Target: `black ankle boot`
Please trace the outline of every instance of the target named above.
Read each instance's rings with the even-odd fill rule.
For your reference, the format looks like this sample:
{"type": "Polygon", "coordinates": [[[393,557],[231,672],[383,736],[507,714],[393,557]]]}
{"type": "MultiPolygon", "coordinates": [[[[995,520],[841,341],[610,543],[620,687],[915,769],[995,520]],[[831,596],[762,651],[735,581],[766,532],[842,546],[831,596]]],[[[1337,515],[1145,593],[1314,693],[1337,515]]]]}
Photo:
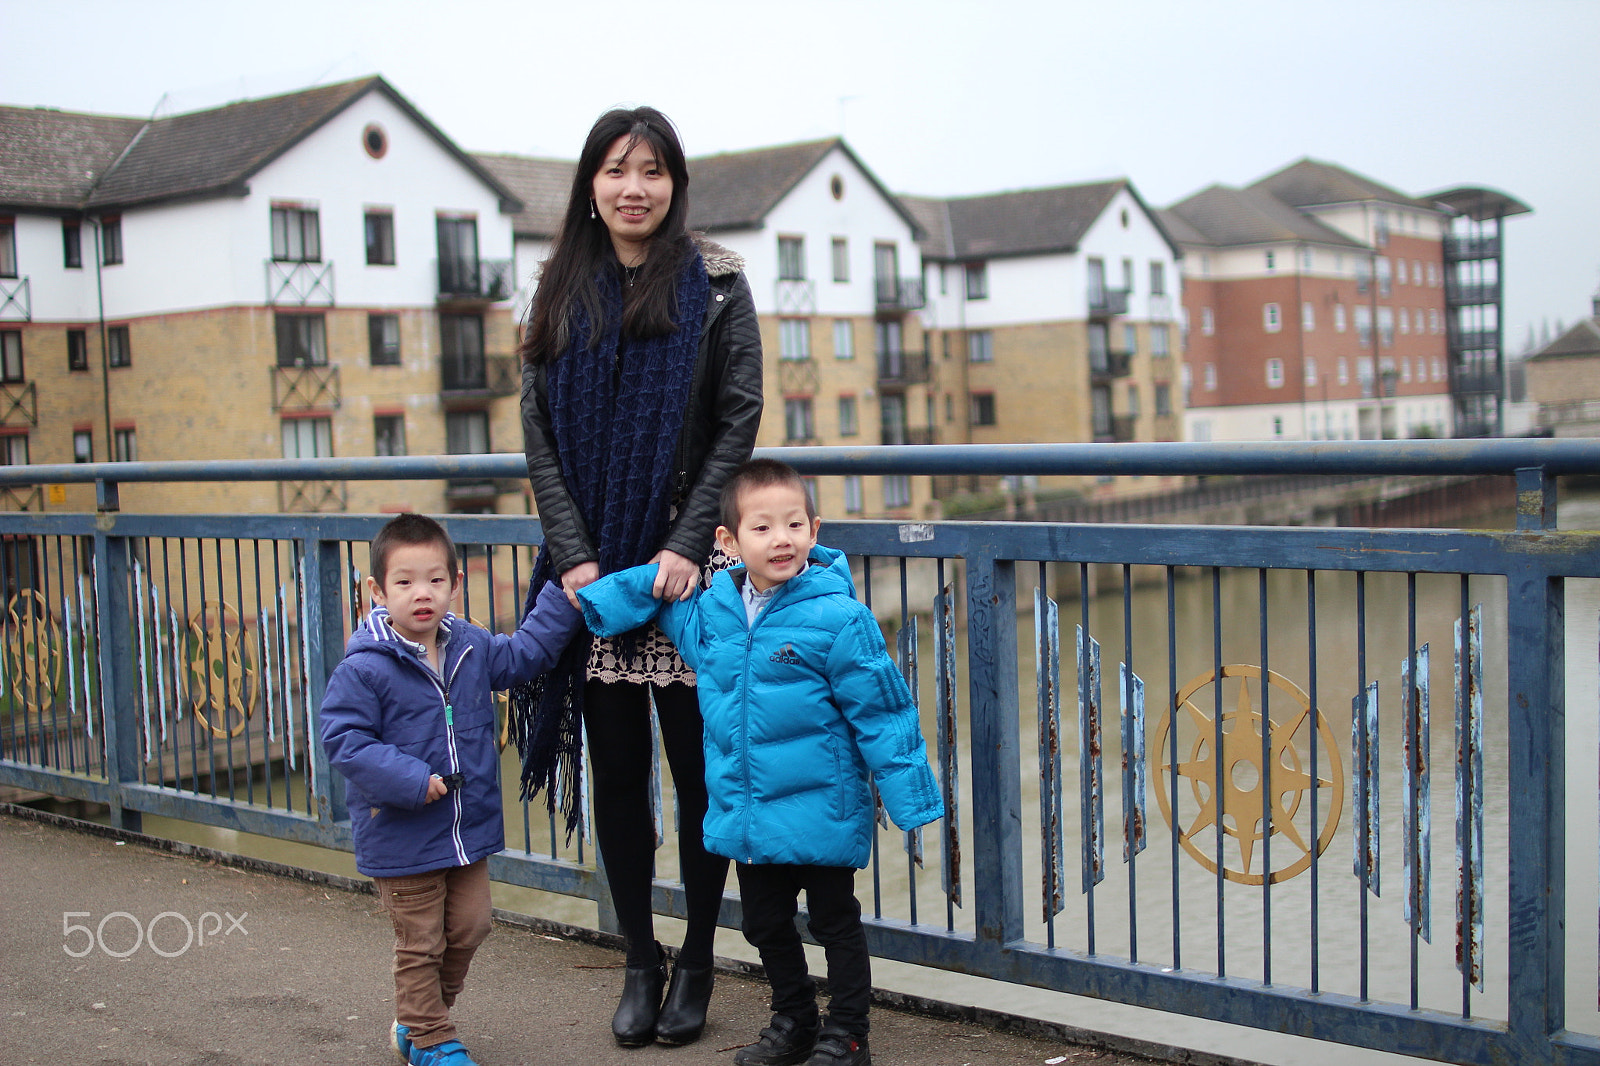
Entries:
{"type": "Polygon", "coordinates": [[[612,1022],[613,1035],[619,1046],[632,1048],[644,1046],[653,1040],[667,974],[666,960],[662,958],[654,965],[641,967],[627,966],[622,994],[612,1022]]]}
{"type": "Polygon", "coordinates": [[[708,1003],[713,988],[715,971],[713,966],[694,968],[679,965],[674,968],[668,992],[655,1026],[655,1039],[663,1045],[679,1046],[691,1043],[699,1038],[705,1025],[708,1003]]]}

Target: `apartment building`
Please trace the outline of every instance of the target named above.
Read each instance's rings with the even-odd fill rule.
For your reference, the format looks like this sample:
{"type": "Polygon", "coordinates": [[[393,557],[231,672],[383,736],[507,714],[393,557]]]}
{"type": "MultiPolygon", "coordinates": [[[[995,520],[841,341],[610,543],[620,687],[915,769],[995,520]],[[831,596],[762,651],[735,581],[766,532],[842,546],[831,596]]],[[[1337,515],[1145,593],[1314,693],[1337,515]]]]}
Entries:
{"type": "MultiPolygon", "coordinates": [[[[933,372],[927,417],[943,439],[957,444],[1166,441],[1181,439],[1182,400],[1179,371],[1179,248],[1130,182],[1121,180],[948,199],[904,197],[926,232],[921,244],[927,305],[922,313],[933,372]]],[[[1105,496],[1115,492],[1152,492],[1169,486],[1169,478],[1111,479],[1052,478],[1037,488],[1105,496]]],[[[940,485],[942,491],[983,491],[993,479],[965,479],[940,485]]]]}
{"type": "MultiPolygon", "coordinates": [[[[41,463],[104,460],[242,459],[513,450],[520,445],[514,341],[511,217],[522,205],[492,173],[458,147],[381,78],[373,77],[197,112],[149,120],[0,106],[0,397],[3,461],[41,463]]],[[[124,507],[159,511],[381,510],[476,511],[502,508],[501,496],[523,486],[480,482],[220,484],[200,499],[160,485],[128,485],[121,494],[124,507]]],[[[44,486],[12,498],[8,506],[92,509],[90,489],[44,486]]]]}
{"type": "Polygon", "coordinates": [[[1459,274],[1445,252],[1457,210],[1435,197],[1416,198],[1333,164],[1303,158],[1243,189],[1214,185],[1171,206],[1162,215],[1184,251],[1186,434],[1190,440],[1265,440],[1380,439],[1450,436],[1458,423],[1451,385],[1460,378],[1449,339],[1460,315],[1446,296],[1459,274]]]}

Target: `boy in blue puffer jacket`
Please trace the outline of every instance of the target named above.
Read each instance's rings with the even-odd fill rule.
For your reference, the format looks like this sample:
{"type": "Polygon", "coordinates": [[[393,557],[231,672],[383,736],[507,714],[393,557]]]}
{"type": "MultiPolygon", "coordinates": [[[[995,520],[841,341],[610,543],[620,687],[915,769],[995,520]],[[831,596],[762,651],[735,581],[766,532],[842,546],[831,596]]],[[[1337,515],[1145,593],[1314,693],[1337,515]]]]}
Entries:
{"type": "Polygon", "coordinates": [[[741,466],[724,487],[718,542],[744,566],[717,573],[709,589],[686,600],[663,603],[653,598],[654,564],[611,574],[577,591],[587,624],[597,635],[617,635],[654,618],[695,671],[702,714],[709,807],[703,823],[705,848],[736,861],[746,938],[758,949],[772,986],[772,1022],[734,1058],[738,1066],[863,1066],[871,1061],[867,1045],[870,962],[853,887],[854,872],[870,862],[874,816],[869,773],[893,822],[908,830],[943,817],[943,801],[928,761],[915,704],[870,611],[855,599],[847,559],[841,552],[815,544],[820,525],[804,483],[792,467],[759,458],[741,466]],[[795,918],[800,890],[807,892],[808,929],[825,950],[832,993],[827,1024],[822,1026],[795,918]]]}
{"type": "Polygon", "coordinates": [[[346,655],[329,678],[320,713],[320,731],[331,765],[346,778],[357,869],[371,878],[396,931],[394,1047],[414,1066],[474,1066],[449,1016],[476,950],[490,930],[492,913],[487,858],[505,847],[492,691],[529,679],[552,666],[576,630],[580,619],[557,583],[547,587],[514,635],[492,634],[447,612],[462,579],[454,546],[442,525],[430,518],[408,512],[388,521],[371,544],[369,588],[375,606],[348,642],[346,655]]]}

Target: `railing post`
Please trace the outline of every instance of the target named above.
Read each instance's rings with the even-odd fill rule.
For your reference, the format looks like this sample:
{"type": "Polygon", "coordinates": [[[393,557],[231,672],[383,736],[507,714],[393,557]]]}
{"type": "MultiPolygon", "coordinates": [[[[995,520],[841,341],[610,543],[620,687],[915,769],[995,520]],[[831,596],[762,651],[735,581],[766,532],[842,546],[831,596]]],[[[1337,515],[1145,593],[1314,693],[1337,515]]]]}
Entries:
{"type": "Polygon", "coordinates": [[[142,753],[134,698],[135,646],[130,630],[129,571],[126,540],[110,536],[115,524],[115,515],[105,514],[98,519],[93,540],[95,571],[95,600],[98,610],[95,622],[107,782],[111,786],[110,811],[112,825],[135,832],[142,830],[142,813],[123,806],[125,785],[142,781],[142,753]]]}
{"type": "Polygon", "coordinates": [[[319,819],[324,825],[349,818],[343,780],[331,770],[317,726],[321,701],[324,695],[328,678],[344,655],[344,626],[340,608],[343,602],[338,542],[324,540],[314,526],[301,542],[301,561],[304,577],[303,601],[306,632],[306,698],[312,712],[307,724],[307,739],[319,807],[319,819]]]}
{"type": "Polygon", "coordinates": [[[972,777],[976,931],[980,953],[997,952],[1023,936],[1020,759],[1018,706],[1015,563],[974,553],[967,557],[967,585],[972,777]]]}
{"type": "MultiPolygon", "coordinates": [[[[1508,813],[1508,1032],[1519,1049],[1517,1062],[1553,1062],[1550,1037],[1565,1027],[1565,652],[1564,581],[1532,559],[1507,572],[1508,708],[1507,751],[1508,813]]],[[[1517,470],[1517,529],[1531,532],[1556,528],[1555,481],[1538,467],[1517,470]]]]}

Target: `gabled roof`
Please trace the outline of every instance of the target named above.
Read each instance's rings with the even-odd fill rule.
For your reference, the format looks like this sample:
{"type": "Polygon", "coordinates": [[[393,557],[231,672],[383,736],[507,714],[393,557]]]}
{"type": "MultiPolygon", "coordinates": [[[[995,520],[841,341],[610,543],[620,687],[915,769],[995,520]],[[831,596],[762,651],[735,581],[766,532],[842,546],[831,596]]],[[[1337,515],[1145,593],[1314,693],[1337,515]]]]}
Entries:
{"type": "Polygon", "coordinates": [[[1208,245],[1225,246],[1286,242],[1309,242],[1359,248],[1366,246],[1258,188],[1241,189],[1212,185],[1169,208],[1166,213],[1181,220],[1208,245]]]}
{"type": "Polygon", "coordinates": [[[1427,210],[1435,210],[1431,202],[1410,197],[1390,187],[1337,165],[1308,158],[1304,158],[1252,183],[1248,188],[1268,193],[1292,207],[1304,208],[1363,202],[1373,200],[1427,210]]]}
{"type": "Polygon", "coordinates": [[[474,153],[475,158],[509,188],[522,203],[522,209],[513,218],[514,237],[537,239],[553,239],[559,229],[576,165],[575,161],[536,158],[505,154],[474,153]]]}
{"type": "Polygon", "coordinates": [[[0,206],[13,209],[59,210],[75,211],[85,204],[95,186],[145,124],[141,119],[62,112],[55,109],[0,106],[0,206]]]}
{"type": "Polygon", "coordinates": [[[925,258],[947,260],[993,258],[1074,251],[1084,235],[1121,191],[1130,193],[1177,255],[1179,250],[1155,213],[1149,209],[1126,179],[944,199],[902,197],[924,224],[929,235],[920,243],[925,258]]]}
{"type": "Polygon", "coordinates": [[[1529,360],[1550,360],[1567,357],[1600,355],[1600,318],[1587,318],[1580,320],[1533,356],[1529,360]]]}
{"type": "MultiPolygon", "coordinates": [[[[16,113],[35,115],[34,148],[27,162],[55,182],[53,188],[34,191],[40,205],[53,198],[52,206],[99,210],[136,206],[180,199],[244,194],[248,180],[369,92],[381,92],[498,194],[507,210],[520,208],[512,193],[476,160],[464,153],[380,77],[371,77],[147,121],[49,111],[36,112],[5,108],[6,117],[26,126],[16,113]],[[79,138],[97,131],[127,133],[115,154],[79,138]],[[90,168],[98,172],[87,184],[69,178],[90,168]],[[105,161],[101,168],[84,165],[95,159],[105,161]]],[[[0,202],[10,198],[9,183],[0,186],[0,202]]],[[[19,164],[11,163],[8,137],[6,170],[19,164]]]]}

